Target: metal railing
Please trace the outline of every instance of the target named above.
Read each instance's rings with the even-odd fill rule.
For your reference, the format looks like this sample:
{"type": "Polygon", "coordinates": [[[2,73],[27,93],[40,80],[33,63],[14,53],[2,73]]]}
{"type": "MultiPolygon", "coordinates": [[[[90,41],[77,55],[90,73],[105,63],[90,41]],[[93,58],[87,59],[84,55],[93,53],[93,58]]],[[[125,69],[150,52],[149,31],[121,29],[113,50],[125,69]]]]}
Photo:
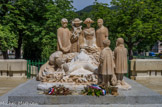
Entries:
{"type": "MultiPolygon", "coordinates": [[[[41,66],[47,62],[47,60],[27,60],[27,77],[28,79],[32,77],[35,77],[39,72],[41,66]]],[[[127,74],[124,75],[129,78],[130,78],[131,74],[130,69],[130,60],[128,60],[128,70],[127,74]]]]}
{"type": "Polygon", "coordinates": [[[41,66],[47,62],[47,60],[45,59],[43,60],[27,60],[27,78],[30,78],[37,75],[39,71],[41,66]]]}

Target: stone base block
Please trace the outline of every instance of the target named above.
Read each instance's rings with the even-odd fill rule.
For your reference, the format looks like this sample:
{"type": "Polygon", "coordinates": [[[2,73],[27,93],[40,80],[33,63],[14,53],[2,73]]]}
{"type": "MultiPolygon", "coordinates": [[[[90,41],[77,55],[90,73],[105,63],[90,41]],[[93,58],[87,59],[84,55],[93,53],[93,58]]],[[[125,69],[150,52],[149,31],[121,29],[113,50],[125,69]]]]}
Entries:
{"type": "Polygon", "coordinates": [[[26,75],[25,71],[0,71],[0,77],[26,77],[26,75]]]}
{"type": "Polygon", "coordinates": [[[161,80],[162,78],[162,76],[148,76],[150,77],[146,76],[140,76],[142,77],[139,76],[134,78],[136,79],[134,80],[143,80],[156,79],[154,80],[159,79],[161,80]]]}
{"type": "Polygon", "coordinates": [[[1,76],[6,76],[4,77],[8,76],[8,75],[7,71],[1,71],[1,76]]]}
{"type": "MultiPolygon", "coordinates": [[[[39,82],[34,80],[30,80],[20,86],[19,86],[12,91],[7,95],[8,99],[7,101],[11,103],[20,103],[18,102],[25,103],[35,103],[43,105],[48,105],[72,104],[77,104],[81,105],[88,104],[106,104],[104,105],[113,104],[162,104],[162,96],[159,94],[151,90],[132,80],[125,78],[124,79],[125,81],[132,86],[132,89],[127,91],[121,90],[119,88],[119,96],[115,96],[109,95],[97,97],[95,96],[74,95],[62,96],[56,96],[41,94],[40,93],[37,89],[37,84],[38,86],[39,82]]],[[[3,96],[1,98],[5,99],[3,96]]],[[[4,96],[6,96],[5,94],[4,96]]]]}
{"type": "Polygon", "coordinates": [[[149,72],[147,71],[140,71],[136,72],[137,76],[149,76],[149,72]]]}
{"type": "Polygon", "coordinates": [[[154,71],[150,71],[150,76],[156,76],[156,72],[154,71]]]}
{"type": "Polygon", "coordinates": [[[136,96],[116,96],[118,97],[110,96],[111,95],[97,97],[95,96],[88,96],[79,95],[75,96],[41,96],[43,97],[39,96],[9,96],[9,103],[18,103],[19,101],[24,102],[33,103],[37,103],[43,105],[49,105],[66,104],[81,104],[79,105],[86,104],[107,104],[105,105],[112,104],[162,104],[162,96],[151,96],[153,97],[143,96],[138,97],[136,96]]]}
{"type": "Polygon", "coordinates": [[[157,71],[156,74],[156,76],[162,76],[162,72],[161,71],[157,71]]]}
{"type": "Polygon", "coordinates": [[[12,72],[13,77],[21,77],[26,76],[25,73],[26,72],[21,71],[23,72],[12,72]]]}

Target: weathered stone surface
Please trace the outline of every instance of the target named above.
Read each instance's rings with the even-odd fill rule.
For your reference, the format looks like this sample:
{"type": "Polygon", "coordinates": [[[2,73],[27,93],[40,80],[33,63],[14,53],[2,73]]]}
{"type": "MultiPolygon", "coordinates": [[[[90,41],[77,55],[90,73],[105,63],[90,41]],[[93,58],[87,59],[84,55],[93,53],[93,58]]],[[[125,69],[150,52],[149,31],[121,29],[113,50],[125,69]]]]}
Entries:
{"type": "Polygon", "coordinates": [[[80,52],[80,47],[83,45],[84,39],[82,31],[82,26],[80,25],[82,22],[83,21],[78,18],[75,18],[72,22],[72,35],[70,39],[71,41],[72,46],[71,47],[71,51],[69,52],[80,52]]]}
{"type": "Polygon", "coordinates": [[[8,71],[26,71],[27,69],[27,61],[25,60],[7,60],[8,64],[8,71]]]}
{"type": "Polygon", "coordinates": [[[27,61],[22,59],[19,59],[15,60],[0,60],[0,70],[3,71],[26,71],[27,69],[27,61]]]}
{"type": "Polygon", "coordinates": [[[103,24],[103,19],[98,19],[97,22],[99,28],[96,30],[96,43],[99,48],[102,49],[104,48],[103,42],[105,39],[106,41],[109,35],[108,32],[108,28],[106,28],[103,24]]]}
{"type": "Polygon", "coordinates": [[[162,76],[162,71],[157,71],[156,74],[156,76],[162,76]]]}
{"type": "Polygon", "coordinates": [[[160,59],[136,59],[135,66],[136,71],[142,71],[155,70],[162,70],[162,60],[160,59]]]}
{"type": "Polygon", "coordinates": [[[36,66],[31,66],[31,72],[32,70],[31,74],[33,75],[37,75],[38,73],[38,67],[36,66]]]}
{"type": "Polygon", "coordinates": [[[64,53],[69,53],[70,52],[71,44],[70,40],[71,36],[71,32],[70,31],[67,27],[68,20],[65,18],[64,17],[61,21],[62,27],[61,26],[58,30],[57,28],[57,40],[58,38],[57,43],[57,49],[58,51],[62,51],[64,53]]]}
{"type": "Polygon", "coordinates": [[[26,74],[26,71],[10,71],[9,73],[11,74],[8,76],[12,77],[10,76],[15,77],[25,77],[26,76],[25,72],[26,74]]]}
{"type": "Polygon", "coordinates": [[[133,73],[134,70],[135,64],[136,59],[132,59],[130,62],[131,66],[130,64],[130,69],[133,73]]]}
{"type": "Polygon", "coordinates": [[[1,71],[1,76],[5,76],[3,77],[7,76],[7,72],[5,71],[1,71]]]}
{"type": "Polygon", "coordinates": [[[0,60],[0,71],[8,71],[8,64],[7,60],[0,60]]]}
{"type": "Polygon", "coordinates": [[[65,87],[70,89],[71,90],[81,92],[81,90],[83,90],[85,86],[86,88],[86,85],[77,85],[74,83],[40,83],[39,85],[38,83],[37,89],[40,90],[45,90],[43,91],[47,90],[52,87],[55,86],[63,85],[65,87]]]}
{"type": "Polygon", "coordinates": [[[156,76],[156,72],[154,71],[150,71],[150,76],[156,76]]]}
{"type": "Polygon", "coordinates": [[[86,18],[86,20],[84,22],[85,25],[86,23],[87,27],[83,29],[84,42],[84,46],[96,46],[96,42],[95,29],[91,27],[91,23],[95,22],[92,20],[90,19],[92,18],[86,18]]]}
{"type": "Polygon", "coordinates": [[[59,104],[55,105],[57,104],[53,105],[40,105],[32,103],[21,104],[17,105],[18,104],[14,104],[10,103],[12,104],[2,103],[0,101],[0,106],[3,107],[19,107],[17,106],[24,107],[30,107],[28,106],[33,107],[162,107],[162,104],[137,104],[133,105],[129,104],[103,104],[105,105],[101,104],[96,104],[98,105],[94,104],[90,104],[92,105],[88,104],[81,104],[83,105],[77,104],[59,104]]]}
{"type": "Polygon", "coordinates": [[[119,96],[114,97],[116,96],[108,95],[99,97],[91,96],[76,95],[64,96],[53,96],[41,94],[39,94],[36,88],[39,83],[39,82],[34,80],[30,80],[24,84],[21,85],[16,88],[10,92],[4,95],[0,98],[0,101],[4,101],[1,99],[3,99],[11,103],[17,103],[21,101],[24,102],[28,103],[33,102],[31,103],[46,104],[50,104],[48,105],[55,104],[78,104],[82,105],[87,104],[162,104],[162,96],[159,94],[143,86],[132,80],[130,80],[126,78],[124,78],[125,81],[132,86],[132,89],[127,91],[119,90],[119,96]]]}
{"type": "Polygon", "coordinates": [[[131,74],[136,80],[140,79],[139,80],[146,78],[151,77],[155,78],[160,77],[162,78],[162,72],[161,74],[162,70],[162,60],[160,59],[134,59],[132,60],[131,61],[131,67],[130,65],[131,69],[130,67],[131,73],[131,74]]]}
{"type": "Polygon", "coordinates": [[[0,76],[3,77],[13,77],[11,76],[16,77],[20,77],[25,76],[25,72],[27,71],[27,61],[22,59],[13,60],[9,59],[10,60],[0,60],[0,73],[1,71],[0,76]]]}
{"type": "Polygon", "coordinates": [[[137,76],[150,76],[149,73],[149,71],[138,71],[136,72],[137,76]]]}

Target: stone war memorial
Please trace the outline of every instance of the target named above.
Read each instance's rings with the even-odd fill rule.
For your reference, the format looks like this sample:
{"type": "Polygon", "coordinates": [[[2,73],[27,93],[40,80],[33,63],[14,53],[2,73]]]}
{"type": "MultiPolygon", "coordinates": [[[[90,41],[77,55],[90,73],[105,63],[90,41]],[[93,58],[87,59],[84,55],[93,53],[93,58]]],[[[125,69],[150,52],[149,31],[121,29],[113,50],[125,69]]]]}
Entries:
{"type": "Polygon", "coordinates": [[[41,105],[62,105],[66,104],[83,105],[103,105],[118,104],[116,105],[125,104],[135,105],[142,104],[142,105],[153,104],[159,106],[162,104],[162,96],[159,94],[151,90],[124,76],[128,71],[128,58],[127,60],[128,53],[127,49],[124,44],[124,39],[120,37],[116,39],[116,46],[114,50],[110,49],[111,42],[109,39],[109,30],[104,25],[104,20],[99,18],[96,22],[97,22],[98,28],[96,29],[90,26],[95,22],[91,18],[86,18],[83,22],[80,18],[75,18],[72,22],[71,30],[68,29],[67,26],[69,22],[66,18],[62,18],[60,23],[62,26],[57,29],[57,51],[51,54],[48,61],[42,65],[36,77],[19,86],[10,92],[3,96],[0,100],[5,99],[9,103],[19,104],[19,102],[24,103],[31,103],[41,105]],[[81,26],[82,23],[86,25],[86,27],[81,26]]]}
{"type": "Polygon", "coordinates": [[[162,107],[162,22],[162,0],[1,0],[0,3],[0,107],[162,107]]]}
{"type": "Polygon", "coordinates": [[[62,26],[57,31],[57,39],[58,37],[57,46],[57,51],[53,53],[50,57],[48,62],[42,66],[39,72],[37,79],[42,82],[38,85],[38,89],[43,90],[47,90],[54,86],[63,85],[71,90],[76,91],[83,90],[87,85],[96,84],[109,87],[112,86],[123,89],[127,90],[131,89],[131,85],[130,85],[123,80],[123,74],[126,74],[128,69],[127,60],[127,50],[124,46],[124,42],[123,38],[118,38],[116,42],[117,45],[113,53],[109,46],[110,46],[111,42],[108,38],[108,29],[103,26],[103,20],[98,18],[98,27],[97,31],[90,26],[94,21],[88,18],[82,23],[86,24],[86,28],[82,28],[79,23],[83,22],[78,18],[75,18],[73,22],[72,21],[73,27],[72,25],[73,31],[72,29],[71,33],[67,27],[68,20],[64,17],[61,21],[62,26]]]}

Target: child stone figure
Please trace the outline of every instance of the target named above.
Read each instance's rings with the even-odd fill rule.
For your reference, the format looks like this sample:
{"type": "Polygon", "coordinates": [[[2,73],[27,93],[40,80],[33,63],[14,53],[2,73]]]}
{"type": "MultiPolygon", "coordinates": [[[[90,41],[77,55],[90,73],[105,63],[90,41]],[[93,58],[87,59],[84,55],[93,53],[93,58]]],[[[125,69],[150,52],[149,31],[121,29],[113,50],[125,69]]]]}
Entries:
{"type": "Polygon", "coordinates": [[[115,71],[117,78],[117,85],[125,85],[125,82],[123,80],[123,76],[126,72],[127,74],[127,50],[124,45],[124,41],[123,38],[118,38],[116,42],[117,47],[116,47],[114,51],[115,61],[116,68],[115,71]]]}
{"type": "Polygon", "coordinates": [[[101,52],[100,56],[100,60],[99,73],[99,82],[103,85],[110,86],[110,84],[112,77],[114,73],[114,69],[115,65],[114,63],[112,50],[109,48],[110,44],[110,40],[104,40],[103,42],[104,48],[101,52]]]}

